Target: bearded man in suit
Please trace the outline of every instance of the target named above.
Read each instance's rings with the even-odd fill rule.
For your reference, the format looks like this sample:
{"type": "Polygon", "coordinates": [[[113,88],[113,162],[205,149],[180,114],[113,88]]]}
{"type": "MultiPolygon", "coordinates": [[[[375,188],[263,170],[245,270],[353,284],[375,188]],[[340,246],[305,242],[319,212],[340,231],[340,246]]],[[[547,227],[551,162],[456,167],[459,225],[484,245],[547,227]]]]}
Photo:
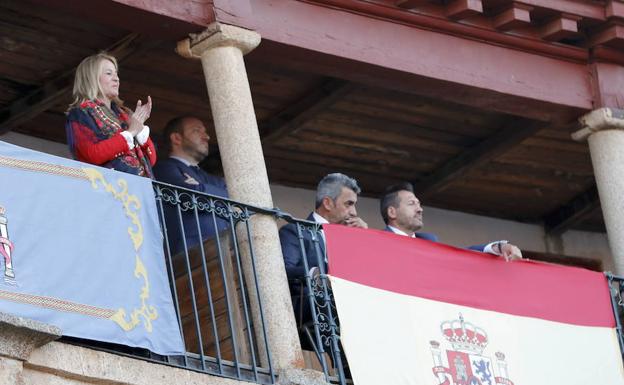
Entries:
{"type": "MultiPolygon", "coordinates": [[[[423,228],[423,209],[420,202],[414,193],[413,186],[406,182],[388,187],[380,200],[380,212],[386,225],[385,231],[392,232],[399,235],[412,237],[437,242],[439,238],[434,234],[419,231],[423,228]]],[[[518,259],[522,258],[522,254],[519,248],[507,241],[502,240],[478,245],[470,246],[469,249],[497,255],[509,260],[518,259]]]]}

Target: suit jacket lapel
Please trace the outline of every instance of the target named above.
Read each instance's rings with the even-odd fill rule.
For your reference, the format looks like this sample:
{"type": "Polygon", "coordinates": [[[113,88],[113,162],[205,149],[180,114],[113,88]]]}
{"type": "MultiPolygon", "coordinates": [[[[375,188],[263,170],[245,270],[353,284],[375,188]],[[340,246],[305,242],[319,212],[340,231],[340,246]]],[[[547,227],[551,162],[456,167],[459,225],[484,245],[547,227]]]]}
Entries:
{"type": "MultiPolygon", "coordinates": [[[[327,263],[326,250],[325,239],[324,239],[319,230],[318,237],[318,243],[321,255],[321,258],[325,265],[325,270],[327,273],[327,263]]],[[[313,212],[308,215],[307,220],[316,223],[313,213],[313,212]]],[[[316,255],[316,251],[313,240],[310,240],[313,250],[316,255]]]]}

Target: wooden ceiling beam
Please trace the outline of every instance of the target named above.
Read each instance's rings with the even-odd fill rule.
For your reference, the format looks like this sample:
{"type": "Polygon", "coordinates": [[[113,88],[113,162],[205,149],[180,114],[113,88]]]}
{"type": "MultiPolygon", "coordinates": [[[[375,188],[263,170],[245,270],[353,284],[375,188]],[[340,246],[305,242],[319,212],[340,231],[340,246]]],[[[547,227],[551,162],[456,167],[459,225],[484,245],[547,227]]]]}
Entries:
{"type": "Polygon", "coordinates": [[[29,0],[35,4],[54,9],[77,18],[121,30],[131,30],[140,34],[162,40],[174,42],[184,38],[190,33],[201,31],[208,25],[216,20],[215,10],[217,6],[213,6],[213,0],[190,1],[186,0],[144,0],[140,1],[132,0],[100,0],[78,1],[56,0],[29,0]]]}
{"type": "Polygon", "coordinates": [[[422,179],[415,182],[414,187],[416,195],[422,198],[426,197],[444,188],[458,178],[460,178],[471,170],[503,154],[540,130],[545,127],[545,123],[533,121],[521,118],[514,118],[512,122],[495,134],[475,146],[466,150],[453,158],[429,175],[422,179]]]}
{"type": "Polygon", "coordinates": [[[483,6],[481,0],[452,0],[446,7],[446,16],[454,20],[460,20],[465,19],[472,16],[478,15],[483,13],[483,6]]]}
{"type": "Polygon", "coordinates": [[[609,0],[607,4],[606,10],[605,14],[607,18],[617,18],[624,19],[624,3],[618,0],[609,0]]]}
{"type": "Polygon", "coordinates": [[[544,217],[544,225],[545,231],[549,234],[560,234],[573,227],[581,222],[596,209],[600,207],[600,203],[596,185],[594,184],[591,188],[575,197],[569,202],[544,217]]]}
{"type": "MultiPolygon", "coordinates": [[[[41,87],[22,97],[16,100],[9,105],[0,110],[0,135],[32,119],[41,113],[49,109],[71,93],[74,77],[75,67],[64,72],[55,78],[44,83],[41,87]]],[[[107,49],[108,52],[117,58],[120,63],[138,50],[142,40],[139,35],[134,33],[125,36],[107,49]]]]}
{"type": "Polygon", "coordinates": [[[550,10],[566,14],[578,15],[579,16],[599,21],[605,21],[605,6],[603,1],[581,1],[559,0],[517,0],[524,4],[538,8],[550,10]]]}
{"type": "MultiPolygon", "coordinates": [[[[527,6],[566,14],[576,15],[597,21],[604,21],[613,16],[624,15],[624,4],[619,0],[606,0],[606,6],[604,1],[581,1],[559,0],[514,0],[513,3],[523,6],[527,6]]],[[[409,9],[418,7],[428,3],[441,3],[441,0],[394,0],[394,4],[398,7],[409,9]]],[[[498,2],[501,3],[510,4],[512,1],[498,2]]],[[[220,2],[225,0],[216,0],[220,2]]],[[[323,0],[315,0],[318,2],[323,0]]]]}
{"type": "Polygon", "coordinates": [[[581,18],[579,16],[563,14],[545,23],[541,28],[540,33],[540,37],[545,40],[552,41],[559,41],[563,39],[575,37],[579,35],[578,28],[578,22],[581,18]]]}
{"type": "Polygon", "coordinates": [[[493,26],[498,30],[505,31],[529,25],[531,22],[530,13],[534,7],[516,3],[512,3],[514,4],[500,13],[493,18],[493,26]]]}
{"type": "Polygon", "coordinates": [[[592,35],[589,40],[589,45],[593,47],[594,46],[604,44],[610,44],[616,42],[624,42],[624,25],[619,23],[614,23],[599,32],[592,35]]]}
{"type": "Polygon", "coordinates": [[[311,90],[304,96],[264,122],[260,123],[260,132],[262,143],[267,146],[279,138],[296,132],[304,123],[313,118],[325,109],[329,107],[352,92],[356,89],[356,85],[349,82],[332,78],[328,78],[321,85],[311,90]]]}
{"type": "Polygon", "coordinates": [[[428,3],[432,0],[396,0],[395,3],[396,6],[406,9],[411,9],[428,3]]]}

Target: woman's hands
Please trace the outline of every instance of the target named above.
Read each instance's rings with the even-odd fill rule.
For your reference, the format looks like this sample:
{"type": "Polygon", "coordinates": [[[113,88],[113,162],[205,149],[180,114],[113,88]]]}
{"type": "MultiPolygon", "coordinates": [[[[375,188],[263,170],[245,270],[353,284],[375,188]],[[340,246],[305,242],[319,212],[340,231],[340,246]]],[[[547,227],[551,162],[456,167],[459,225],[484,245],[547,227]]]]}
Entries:
{"type": "Polygon", "coordinates": [[[131,115],[135,118],[142,124],[148,119],[151,113],[152,107],[152,101],[150,96],[147,96],[147,104],[142,104],[142,100],[138,100],[134,113],[131,115]]]}
{"type": "Polygon", "coordinates": [[[135,110],[131,115],[128,130],[135,137],[143,128],[144,123],[149,117],[151,113],[152,107],[152,101],[150,96],[147,96],[147,104],[142,104],[142,100],[138,100],[135,110]]]}

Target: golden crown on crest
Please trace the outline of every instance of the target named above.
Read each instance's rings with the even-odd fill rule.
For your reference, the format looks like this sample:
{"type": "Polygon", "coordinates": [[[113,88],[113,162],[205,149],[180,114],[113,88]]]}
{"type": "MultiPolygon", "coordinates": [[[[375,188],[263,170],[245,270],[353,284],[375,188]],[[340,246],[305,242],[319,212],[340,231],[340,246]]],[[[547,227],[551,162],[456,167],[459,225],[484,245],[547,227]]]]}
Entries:
{"type": "Polygon", "coordinates": [[[472,352],[480,355],[488,343],[488,339],[487,334],[484,330],[469,322],[466,323],[461,312],[458,319],[442,322],[440,326],[444,336],[452,345],[455,350],[461,351],[472,352]]]}

